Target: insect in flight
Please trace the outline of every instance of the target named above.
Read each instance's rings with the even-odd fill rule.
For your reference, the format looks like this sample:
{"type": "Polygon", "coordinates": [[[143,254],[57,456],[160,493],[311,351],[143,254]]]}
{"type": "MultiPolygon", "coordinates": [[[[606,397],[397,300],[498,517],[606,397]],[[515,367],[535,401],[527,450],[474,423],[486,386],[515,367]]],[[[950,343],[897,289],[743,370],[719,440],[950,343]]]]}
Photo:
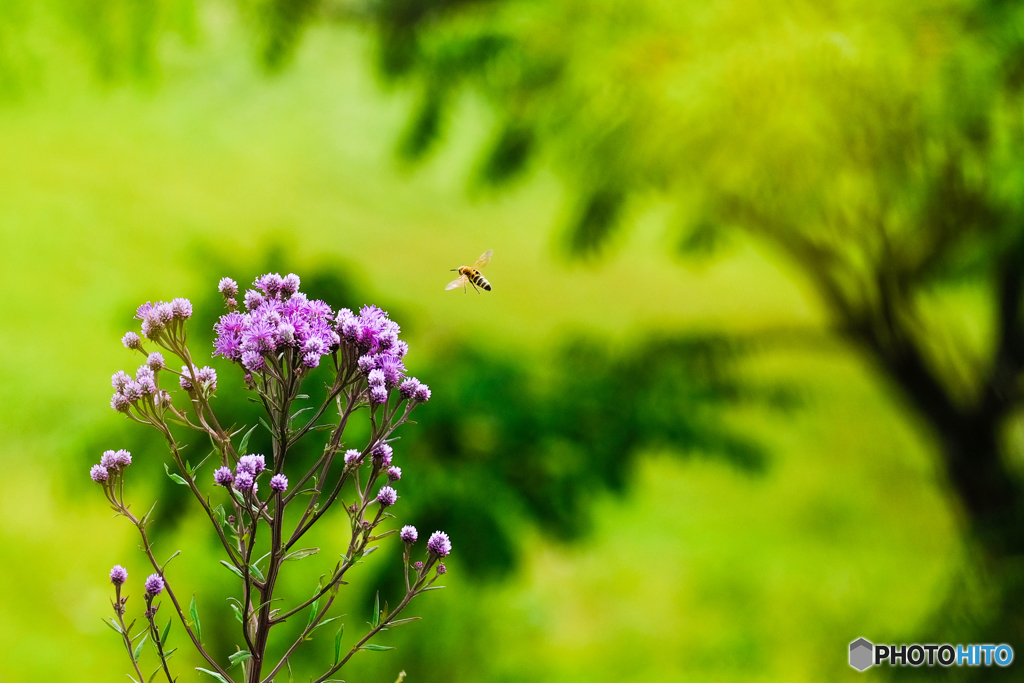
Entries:
{"type": "Polygon", "coordinates": [[[492,287],[490,283],[481,275],[480,271],[490,260],[494,250],[488,250],[471,266],[462,266],[457,269],[451,269],[459,272],[459,277],[447,285],[445,289],[451,290],[463,285],[464,291],[468,291],[465,285],[472,284],[479,294],[478,287],[490,292],[492,287]]]}

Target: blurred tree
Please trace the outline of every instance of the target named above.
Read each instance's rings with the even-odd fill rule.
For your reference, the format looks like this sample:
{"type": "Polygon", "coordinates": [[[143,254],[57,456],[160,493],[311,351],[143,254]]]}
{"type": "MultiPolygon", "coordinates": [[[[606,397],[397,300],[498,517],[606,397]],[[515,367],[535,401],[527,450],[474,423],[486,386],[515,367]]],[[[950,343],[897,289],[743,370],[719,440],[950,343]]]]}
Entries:
{"type": "Polygon", "coordinates": [[[1024,599],[1024,485],[1006,432],[1021,417],[1024,328],[1020,310],[1024,278],[1024,109],[1024,6],[998,0],[951,0],[758,3],[730,0],[683,4],[658,0],[556,0],[378,0],[362,7],[379,37],[379,67],[385,77],[413,83],[423,93],[399,149],[408,156],[423,156],[445,133],[445,123],[460,91],[468,89],[491,102],[497,121],[494,137],[484,152],[476,174],[485,183],[504,183],[516,177],[541,150],[566,178],[577,198],[564,242],[575,256],[595,255],[652,191],[675,200],[680,250],[692,252],[741,230],[780,249],[798,265],[831,312],[838,332],[862,349],[933,431],[947,478],[988,575],[1001,589],[974,634],[1022,644],[1024,599]],[[985,302],[983,318],[969,318],[978,298],[985,302]],[[967,307],[955,305],[964,291],[975,297],[967,307]]]}

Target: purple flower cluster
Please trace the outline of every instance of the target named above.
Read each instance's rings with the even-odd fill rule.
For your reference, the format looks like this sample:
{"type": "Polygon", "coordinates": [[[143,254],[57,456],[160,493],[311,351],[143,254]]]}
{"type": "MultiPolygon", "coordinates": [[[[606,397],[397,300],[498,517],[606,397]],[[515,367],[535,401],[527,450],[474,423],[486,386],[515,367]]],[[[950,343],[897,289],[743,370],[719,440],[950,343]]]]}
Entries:
{"type": "MultiPolygon", "coordinates": [[[[177,298],[169,302],[159,302],[155,304],[148,302],[137,309],[135,317],[142,321],[141,330],[146,339],[158,340],[165,330],[175,331],[186,320],[192,316],[192,303],[186,298],[177,298]]],[[[128,348],[139,348],[128,343],[132,341],[127,335],[122,340],[128,348]]]]}
{"type": "MultiPolygon", "coordinates": [[[[217,485],[227,487],[233,485],[235,489],[242,491],[249,490],[255,490],[256,480],[259,474],[266,470],[266,463],[265,456],[260,454],[248,454],[240,457],[234,474],[229,467],[223,466],[214,471],[214,480],[217,485]]],[[[271,487],[275,490],[284,491],[287,487],[287,479],[282,475],[277,475],[271,479],[271,487]],[[275,480],[278,486],[284,486],[279,489],[275,487],[275,480]]]]}
{"type": "Polygon", "coordinates": [[[182,366],[181,374],[179,378],[179,386],[190,393],[193,389],[192,375],[194,374],[196,380],[202,388],[205,395],[209,395],[215,392],[217,387],[217,373],[213,368],[206,366],[199,368],[193,366],[190,373],[188,366],[182,366]]]}
{"type": "Polygon", "coordinates": [[[400,532],[400,537],[403,542],[410,544],[414,543],[418,538],[418,531],[413,525],[405,525],[400,532]]]}
{"type": "Polygon", "coordinates": [[[288,478],[283,474],[277,474],[272,477],[270,481],[270,488],[276,492],[283,493],[288,489],[288,478]]]}
{"type": "Polygon", "coordinates": [[[376,500],[381,504],[382,507],[387,507],[395,504],[398,497],[396,490],[394,488],[385,485],[380,489],[376,500]]]}
{"type": "MultiPolygon", "coordinates": [[[[247,291],[244,298],[246,313],[232,311],[222,316],[216,326],[215,355],[239,363],[250,372],[261,372],[266,366],[267,361],[286,349],[293,350],[299,368],[316,368],[321,358],[337,349],[341,339],[332,326],[333,312],[324,301],[310,300],[298,290],[299,278],[294,273],[282,278],[279,274],[271,273],[257,278],[252,289],[247,291]]],[[[237,293],[237,285],[226,277],[220,284],[221,291],[230,302],[237,293]]]]}
{"type": "Polygon", "coordinates": [[[126,450],[122,449],[116,451],[112,450],[108,450],[103,453],[99,464],[93,465],[90,469],[90,477],[94,482],[101,483],[108,481],[111,476],[115,476],[125,468],[132,464],[132,459],[131,454],[126,450]]]}

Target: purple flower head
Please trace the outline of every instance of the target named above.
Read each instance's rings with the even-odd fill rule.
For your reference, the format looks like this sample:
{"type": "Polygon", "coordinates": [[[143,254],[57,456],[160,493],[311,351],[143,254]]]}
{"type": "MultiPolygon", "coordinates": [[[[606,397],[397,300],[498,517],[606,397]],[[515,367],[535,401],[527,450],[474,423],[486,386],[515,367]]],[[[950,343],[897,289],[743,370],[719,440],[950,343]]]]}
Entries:
{"type": "Polygon", "coordinates": [[[281,290],[283,283],[283,279],[278,273],[268,273],[256,279],[254,283],[255,287],[263,291],[264,294],[271,298],[277,298],[281,290]]]}
{"type": "Polygon", "coordinates": [[[393,349],[391,349],[392,353],[400,358],[404,358],[408,352],[408,345],[405,341],[399,340],[395,345],[393,349]]]}
{"type": "Polygon", "coordinates": [[[388,469],[387,474],[389,482],[394,482],[400,480],[402,475],[402,471],[400,467],[393,466],[388,469]]]}
{"type": "Polygon", "coordinates": [[[381,442],[379,442],[370,450],[371,457],[376,461],[386,466],[390,465],[392,460],[393,450],[389,444],[381,442]]]}
{"type": "Polygon", "coordinates": [[[122,337],[121,341],[124,346],[129,349],[136,350],[141,348],[141,339],[137,333],[129,331],[122,337]]]}
{"type": "Polygon", "coordinates": [[[414,543],[418,538],[418,531],[414,526],[406,525],[400,530],[400,537],[402,541],[408,544],[414,543]]]}
{"type": "Polygon", "coordinates": [[[122,393],[118,392],[113,394],[111,401],[111,407],[120,412],[128,412],[130,408],[130,402],[122,393]]]}
{"type": "Polygon", "coordinates": [[[122,468],[126,468],[132,464],[132,457],[130,452],[124,449],[120,449],[116,451],[115,455],[118,466],[122,468]]]}
{"type": "Polygon", "coordinates": [[[383,373],[386,381],[386,385],[388,389],[396,387],[405,379],[404,375],[405,367],[401,360],[396,356],[388,354],[382,356],[379,362],[379,366],[383,373]]]}
{"type": "Polygon", "coordinates": [[[239,470],[236,474],[234,481],[234,487],[238,490],[242,491],[252,489],[255,482],[253,474],[243,470],[239,470]]]}
{"type": "Polygon", "coordinates": [[[265,456],[260,454],[250,454],[241,456],[238,461],[237,470],[247,472],[255,476],[266,469],[265,456]]]}
{"type": "Polygon", "coordinates": [[[262,355],[255,351],[246,351],[242,353],[241,358],[242,365],[251,372],[258,372],[265,367],[265,361],[262,355]]]}
{"type": "Polygon", "coordinates": [[[141,383],[155,380],[155,372],[147,365],[142,365],[137,371],[135,380],[141,383]]]}
{"type": "Polygon", "coordinates": [[[196,373],[196,378],[206,389],[210,393],[215,392],[217,387],[217,375],[215,370],[209,366],[205,366],[196,373]]]}
{"type": "Polygon", "coordinates": [[[170,303],[173,318],[179,320],[185,320],[191,317],[193,312],[193,308],[191,302],[185,298],[176,298],[170,303]]]}
{"type": "Polygon", "coordinates": [[[137,402],[143,395],[143,388],[137,381],[130,381],[124,388],[122,392],[126,399],[131,402],[137,402]]]}
{"type": "Polygon", "coordinates": [[[428,385],[421,383],[417,388],[415,394],[415,400],[418,402],[425,402],[429,400],[431,396],[431,392],[428,385]]]}
{"type": "Polygon", "coordinates": [[[224,277],[219,281],[218,290],[225,298],[233,298],[237,296],[239,289],[236,281],[228,277],[224,277]]]}
{"type": "Polygon", "coordinates": [[[148,597],[154,597],[163,591],[165,583],[162,577],[158,574],[153,573],[145,580],[145,592],[148,597]]]}
{"type": "Polygon", "coordinates": [[[439,575],[443,575],[447,572],[446,567],[443,563],[438,563],[438,564],[436,568],[436,573],[439,575]]]}
{"type": "Polygon", "coordinates": [[[111,583],[117,586],[122,585],[128,579],[128,572],[122,565],[115,565],[110,571],[109,575],[111,583]]]}
{"type": "Polygon", "coordinates": [[[155,372],[165,368],[166,367],[164,358],[160,352],[151,352],[147,357],[146,365],[151,371],[155,372]]]}
{"type": "Polygon", "coordinates": [[[411,399],[420,385],[419,379],[414,378],[409,378],[401,383],[399,391],[402,398],[407,399],[411,399]]]}
{"type": "Polygon", "coordinates": [[[179,377],[179,386],[186,391],[191,391],[193,387],[190,370],[187,366],[182,366],[181,374],[179,377]]]}
{"type": "Polygon", "coordinates": [[[291,273],[283,278],[281,286],[281,291],[284,298],[288,298],[297,293],[300,285],[300,279],[298,275],[291,273]]]}
{"type": "Polygon", "coordinates": [[[359,357],[357,364],[360,371],[368,375],[371,371],[377,367],[377,360],[374,354],[366,354],[359,357]]]}
{"type": "Polygon", "coordinates": [[[283,347],[293,345],[295,342],[296,329],[293,325],[287,322],[282,322],[278,327],[277,333],[279,340],[279,347],[283,347]]]}
{"type": "Polygon", "coordinates": [[[283,474],[277,474],[272,477],[270,481],[270,486],[272,490],[282,493],[286,491],[288,487],[288,478],[283,474]]]}
{"type": "Polygon", "coordinates": [[[379,369],[372,369],[368,375],[368,384],[371,386],[379,386],[383,387],[385,383],[385,379],[384,372],[379,369]]]}
{"type": "Polygon", "coordinates": [[[123,391],[124,389],[132,380],[131,376],[123,371],[118,371],[112,376],[111,381],[113,388],[119,392],[123,391]]]}
{"type": "Polygon", "coordinates": [[[428,550],[439,557],[446,557],[451,551],[452,546],[449,538],[447,534],[441,531],[435,531],[430,537],[427,544],[428,550]]]}
{"type": "Polygon", "coordinates": [[[107,450],[101,455],[100,466],[101,466],[107,469],[115,469],[119,466],[117,454],[114,450],[107,450]]]}
{"type": "Polygon", "coordinates": [[[109,475],[107,468],[99,464],[91,466],[90,473],[90,477],[94,482],[101,483],[107,480],[109,475]]]}
{"type": "Polygon", "coordinates": [[[214,479],[216,484],[221,486],[228,487],[234,482],[234,476],[230,468],[226,466],[222,466],[214,472],[214,479]]]}
{"type": "Polygon", "coordinates": [[[382,404],[388,401],[388,393],[384,386],[371,386],[369,392],[369,398],[371,403],[376,404],[382,404]]]}
{"type": "Polygon", "coordinates": [[[398,496],[396,490],[389,486],[384,485],[380,490],[376,499],[384,508],[395,504],[398,496]]]}
{"type": "Polygon", "coordinates": [[[302,359],[302,363],[304,367],[311,369],[318,367],[320,362],[321,354],[314,352],[304,353],[302,359]]]}
{"type": "Polygon", "coordinates": [[[252,311],[259,307],[265,300],[264,296],[260,293],[254,290],[247,290],[244,297],[244,303],[247,310],[252,311]]]}
{"type": "Polygon", "coordinates": [[[422,570],[423,566],[423,562],[421,561],[416,561],[413,566],[418,571],[422,570]]]}
{"type": "Polygon", "coordinates": [[[360,450],[354,449],[350,449],[346,451],[344,458],[345,464],[348,465],[354,463],[360,463],[362,459],[362,454],[360,450]]]}

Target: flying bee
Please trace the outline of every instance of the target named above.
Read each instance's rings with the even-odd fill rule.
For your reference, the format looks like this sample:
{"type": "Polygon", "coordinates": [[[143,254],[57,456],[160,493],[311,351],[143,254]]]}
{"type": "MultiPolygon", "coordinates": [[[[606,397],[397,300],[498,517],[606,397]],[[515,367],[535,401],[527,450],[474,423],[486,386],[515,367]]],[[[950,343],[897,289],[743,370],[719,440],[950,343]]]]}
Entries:
{"type": "Polygon", "coordinates": [[[490,260],[494,250],[488,250],[471,266],[463,266],[451,270],[459,272],[459,277],[447,285],[445,289],[450,290],[454,289],[460,286],[464,286],[464,292],[468,292],[466,285],[469,284],[473,285],[475,290],[479,293],[478,287],[488,291],[492,289],[491,284],[481,275],[480,271],[490,260]]]}

